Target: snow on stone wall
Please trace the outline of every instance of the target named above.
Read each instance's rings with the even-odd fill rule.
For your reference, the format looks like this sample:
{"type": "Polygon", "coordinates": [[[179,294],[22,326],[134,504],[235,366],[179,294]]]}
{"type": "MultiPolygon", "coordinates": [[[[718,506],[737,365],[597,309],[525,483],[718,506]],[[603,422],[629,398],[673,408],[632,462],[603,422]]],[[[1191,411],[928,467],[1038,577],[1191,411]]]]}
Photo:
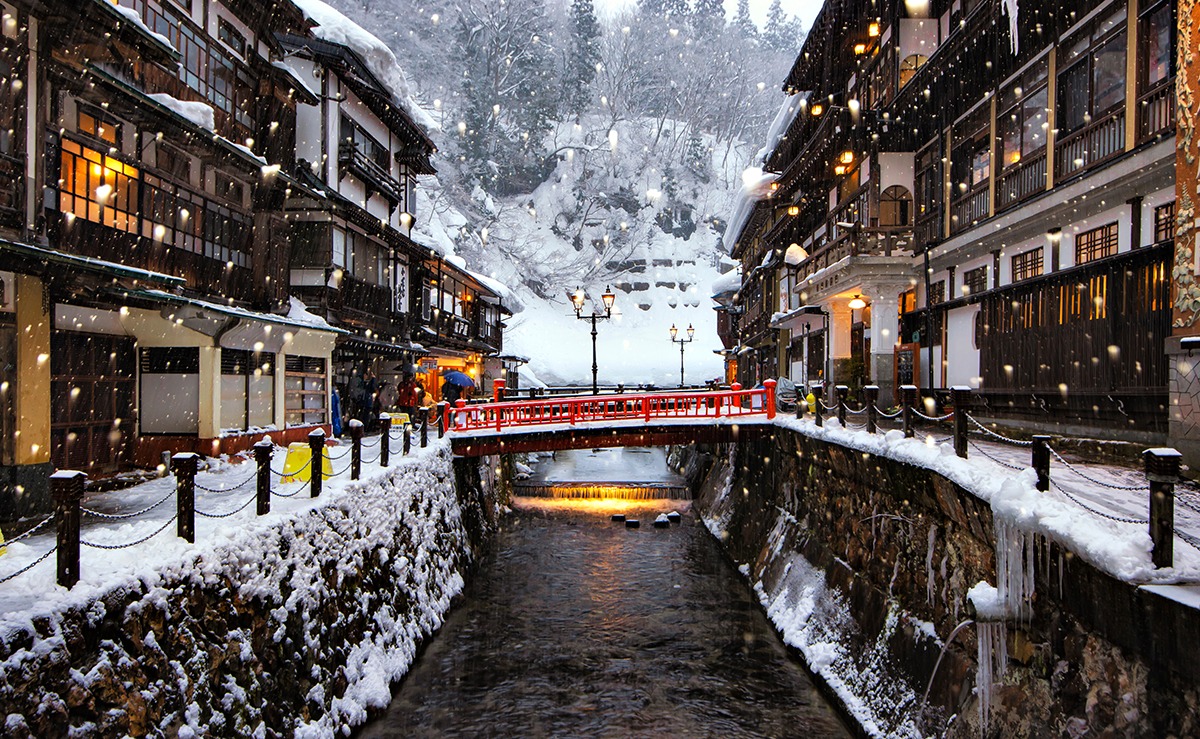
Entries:
{"type": "Polygon", "coordinates": [[[187,560],[166,563],[155,577],[135,578],[116,585],[91,604],[36,615],[22,628],[9,627],[0,637],[0,712],[6,715],[6,736],[65,736],[69,733],[113,735],[258,736],[272,734],[314,737],[341,735],[367,718],[368,709],[389,703],[392,683],[406,673],[422,640],[438,628],[463,583],[462,571],[471,558],[470,521],[494,520],[496,512],[468,510],[461,506],[449,449],[431,450],[416,459],[409,458],[372,480],[330,493],[326,503],[268,528],[252,527],[220,547],[202,548],[187,560]]]}

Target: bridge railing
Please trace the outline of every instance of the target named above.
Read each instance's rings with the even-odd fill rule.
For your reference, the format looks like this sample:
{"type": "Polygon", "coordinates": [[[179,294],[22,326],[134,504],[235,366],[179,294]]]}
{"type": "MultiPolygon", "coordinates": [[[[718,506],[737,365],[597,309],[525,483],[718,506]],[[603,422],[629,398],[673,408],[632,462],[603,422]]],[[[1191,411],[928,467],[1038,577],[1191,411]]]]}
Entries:
{"type": "Polygon", "coordinates": [[[484,430],[501,431],[508,428],[588,422],[637,421],[649,422],[657,420],[730,417],[765,415],[768,419],[775,418],[775,380],[767,380],[763,387],[746,390],[735,384],[730,390],[674,392],[643,394],[604,395],[564,398],[547,398],[468,405],[462,401],[444,410],[444,427],[458,433],[484,430]]]}

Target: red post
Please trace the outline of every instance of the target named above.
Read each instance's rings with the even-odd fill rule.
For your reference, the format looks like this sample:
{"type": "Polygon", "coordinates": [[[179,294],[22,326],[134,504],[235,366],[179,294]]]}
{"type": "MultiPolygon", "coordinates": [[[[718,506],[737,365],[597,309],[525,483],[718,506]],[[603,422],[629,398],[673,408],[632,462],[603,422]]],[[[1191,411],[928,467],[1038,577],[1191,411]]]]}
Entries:
{"type": "Polygon", "coordinates": [[[460,398],[455,403],[457,418],[457,424],[458,428],[465,428],[466,424],[466,415],[465,413],[466,401],[460,398]]]}
{"type": "Polygon", "coordinates": [[[498,407],[493,408],[493,412],[495,419],[495,428],[497,432],[500,432],[502,428],[502,418],[501,409],[498,407]]]}
{"type": "Polygon", "coordinates": [[[646,423],[649,423],[651,414],[651,398],[648,396],[644,396],[642,399],[644,419],[646,423]]]}
{"type": "Polygon", "coordinates": [[[742,384],[735,382],[730,385],[730,391],[735,394],[730,396],[731,406],[730,416],[733,414],[732,408],[737,407],[740,412],[742,399],[737,393],[740,393],[742,389],[742,384]]]}
{"type": "Polygon", "coordinates": [[[763,382],[765,390],[764,404],[768,420],[774,419],[776,413],[776,391],[777,381],[773,379],[768,379],[763,382]]]}
{"type": "Polygon", "coordinates": [[[500,402],[504,395],[504,391],[506,386],[506,381],[503,379],[497,379],[493,381],[493,402],[500,402]]]}

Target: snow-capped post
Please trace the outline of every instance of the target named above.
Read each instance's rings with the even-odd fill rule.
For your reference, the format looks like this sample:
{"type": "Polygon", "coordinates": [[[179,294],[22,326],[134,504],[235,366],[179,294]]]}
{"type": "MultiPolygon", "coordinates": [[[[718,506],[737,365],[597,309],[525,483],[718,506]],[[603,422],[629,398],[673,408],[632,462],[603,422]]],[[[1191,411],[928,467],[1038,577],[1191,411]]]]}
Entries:
{"type": "Polygon", "coordinates": [[[495,379],[493,382],[493,402],[500,402],[503,398],[506,385],[506,381],[503,379],[495,379]]]}
{"type": "Polygon", "coordinates": [[[968,458],[968,414],[971,402],[971,388],[967,386],[954,386],[952,390],[952,401],[954,408],[953,418],[954,424],[954,448],[957,456],[964,459],[968,458]]]}
{"type": "Polygon", "coordinates": [[[315,498],[319,497],[321,493],[323,473],[324,451],[326,435],[322,428],[316,428],[307,435],[311,454],[309,470],[310,474],[310,497],[315,498]]]}
{"type": "Polygon", "coordinates": [[[848,388],[846,385],[838,385],[834,388],[836,389],[837,418],[840,424],[844,427],[846,426],[847,404],[848,388]]]}
{"type": "Polygon", "coordinates": [[[273,454],[273,443],[268,437],[257,442],[254,446],[254,453],[257,466],[256,493],[256,515],[267,515],[270,511],[270,464],[273,454]]]}
{"type": "Polygon", "coordinates": [[[866,426],[867,432],[873,434],[877,432],[877,416],[878,412],[877,405],[880,389],[878,386],[872,385],[864,386],[864,393],[866,409],[866,426]]]}
{"type": "Polygon", "coordinates": [[[915,385],[901,385],[901,399],[903,419],[903,430],[905,438],[913,438],[915,435],[914,420],[914,413],[919,391],[915,385]]]}
{"type": "Polygon", "coordinates": [[[455,424],[460,429],[465,428],[467,415],[465,414],[466,401],[460,398],[455,402],[456,414],[455,424]]]}
{"type": "Polygon", "coordinates": [[[438,438],[440,439],[444,437],[448,423],[449,403],[445,401],[440,401],[437,405],[438,438]]]}
{"type": "MultiPolygon", "coordinates": [[[[392,420],[390,414],[385,412],[380,414],[379,420],[381,429],[380,444],[380,465],[385,468],[389,466],[390,460],[390,445],[392,420]]],[[[408,424],[404,424],[406,439],[407,441],[407,432],[408,424]]]]}
{"type": "Polygon", "coordinates": [[[1031,464],[1037,474],[1036,489],[1044,493],[1050,490],[1050,451],[1049,442],[1051,438],[1049,435],[1033,435],[1032,440],[1032,455],[1031,464]]]}
{"type": "Polygon", "coordinates": [[[763,382],[765,390],[764,406],[768,420],[774,419],[776,412],[776,392],[777,380],[773,379],[768,379],[763,382]]]}
{"type": "Polygon", "coordinates": [[[57,540],[57,583],[69,589],[78,582],[80,569],[80,505],[87,476],[83,471],[59,470],[50,476],[51,494],[56,506],[57,540]]]}
{"type": "Polygon", "coordinates": [[[1179,478],[1181,458],[1180,452],[1172,448],[1147,449],[1143,454],[1146,475],[1149,483],[1149,523],[1152,546],[1152,561],[1157,568],[1173,567],[1174,512],[1174,487],[1179,478]]]}
{"type": "Polygon", "coordinates": [[[177,507],[177,536],[190,543],[195,543],[195,478],[197,471],[199,455],[192,452],[176,453],[172,458],[172,468],[176,481],[177,507]]]}
{"type": "Polygon", "coordinates": [[[810,392],[814,396],[815,404],[813,409],[815,422],[818,427],[822,427],[824,418],[822,403],[823,387],[820,383],[811,387],[810,392]]]}
{"type": "Polygon", "coordinates": [[[351,419],[348,424],[352,442],[350,470],[352,480],[358,480],[361,475],[361,457],[363,430],[363,425],[361,421],[357,419],[351,419]]]}

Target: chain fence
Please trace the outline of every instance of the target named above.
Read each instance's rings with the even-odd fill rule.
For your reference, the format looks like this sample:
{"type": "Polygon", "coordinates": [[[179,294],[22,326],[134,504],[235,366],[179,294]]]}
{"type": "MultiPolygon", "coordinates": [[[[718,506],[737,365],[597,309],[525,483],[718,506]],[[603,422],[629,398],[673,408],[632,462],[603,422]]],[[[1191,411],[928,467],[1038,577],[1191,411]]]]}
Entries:
{"type": "Polygon", "coordinates": [[[135,512],[122,514],[111,514],[98,511],[81,506],[80,509],[82,513],[98,518],[108,520],[123,520],[138,517],[155,509],[176,495],[176,490],[171,490],[163,497],[154,503],[147,507],[135,512]]]}
{"type": "Polygon", "coordinates": [[[115,545],[96,543],[80,538],[80,544],[88,547],[105,550],[116,550],[128,548],[141,544],[156,536],[177,520],[177,514],[171,516],[162,526],[150,534],[137,540],[123,544],[115,545]]]}
{"type": "Polygon", "coordinates": [[[32,562],[14,572],[0,578],[0,584],[4,584],[29,571],[39,564],[44,561],[57,551],[57,544],[32,562]]]}

